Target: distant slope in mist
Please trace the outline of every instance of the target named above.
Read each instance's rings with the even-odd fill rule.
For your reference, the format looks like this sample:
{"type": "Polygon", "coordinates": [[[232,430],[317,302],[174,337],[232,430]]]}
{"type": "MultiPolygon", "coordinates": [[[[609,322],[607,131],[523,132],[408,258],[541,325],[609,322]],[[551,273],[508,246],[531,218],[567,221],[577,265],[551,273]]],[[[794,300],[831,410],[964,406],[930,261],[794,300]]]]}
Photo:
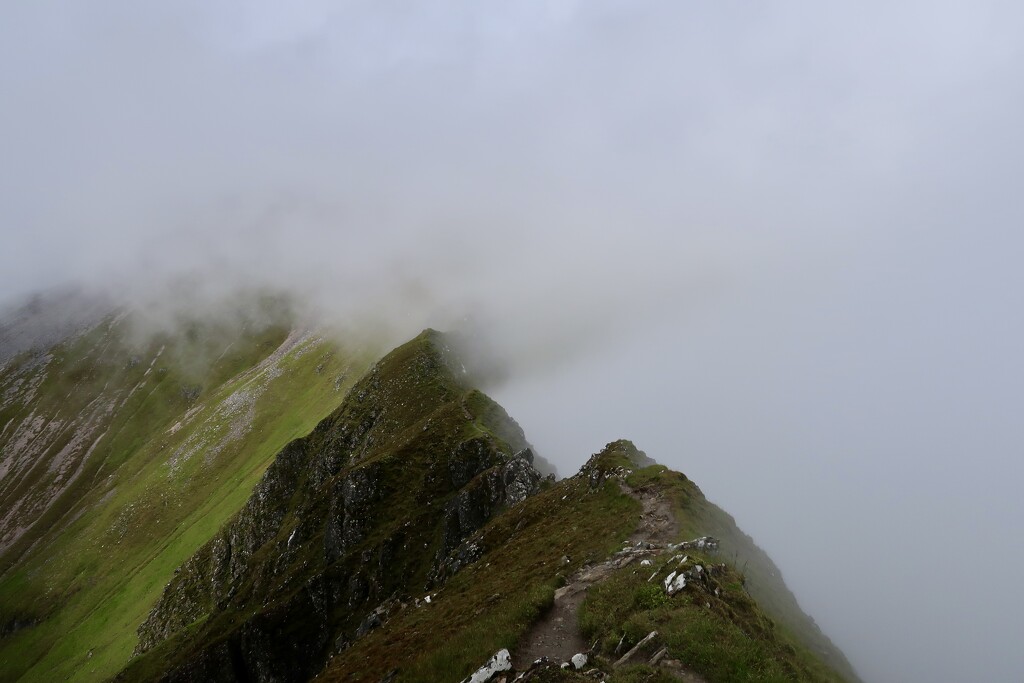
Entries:
{"type": "MultiPolygon", "coordinates": [[[[266,315],[226,322],[209,317],[184,322],[176,331],[141,335],[131,313],[109,317],[47,349],[34,343],[11,358],[0,372],[0,680],[101,680],[119,671],[136,645],[136,629],[154,603],[172,570],[208,539],[244,502],[275,454],[290,440],[306,433],[335,406],[372,360],[372,354],[337,346],[310,333],[293,330],[272,306],[266,315]]],[[[23,316],[3,329],[22,329],[23,316]]],[[[62,315],[40,309],[38,319],[62,315]]]]}
{"type": "Polygon", "coordinates": [[[103,296],[85,293],[79,290],[68,289],[64,290],[53,290],[36,294],[23,303],[4,309],[0,308],[0,366],[18,354],[30,350],[44,351],[77,332],[89,329],[114,310],[113,304],[103,296]]]}

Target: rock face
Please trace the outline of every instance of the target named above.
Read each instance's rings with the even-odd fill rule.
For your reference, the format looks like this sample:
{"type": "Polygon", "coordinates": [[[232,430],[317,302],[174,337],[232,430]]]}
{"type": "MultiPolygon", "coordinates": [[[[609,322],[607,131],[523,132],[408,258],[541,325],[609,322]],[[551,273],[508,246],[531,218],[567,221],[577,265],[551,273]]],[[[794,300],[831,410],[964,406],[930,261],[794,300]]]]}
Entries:
{"type": "Polygon", "coordinates": [[[137,659],[120,675],[123,680],[307,681],[322,668],[328,657],[379,625],[387,600],[422,592],[476,557],[464,540],[498,514],[538,491],[542,476],[531,466],[532,454],[518,425],[482,393],[463,387],[451,369],[444,337],[429,330],[384,358],[352,389],[343,404],[308,436],[291,443],[279,454],[240,513],[179,569],[139,631],[137,654],[154,653],[137,659]]]}

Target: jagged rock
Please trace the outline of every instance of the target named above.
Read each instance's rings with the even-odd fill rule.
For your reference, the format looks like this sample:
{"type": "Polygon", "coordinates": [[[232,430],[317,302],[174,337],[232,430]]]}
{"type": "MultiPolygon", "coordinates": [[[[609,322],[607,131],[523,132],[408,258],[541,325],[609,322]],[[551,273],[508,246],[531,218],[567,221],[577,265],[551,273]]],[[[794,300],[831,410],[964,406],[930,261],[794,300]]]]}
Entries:
{"type": "Polygon", "coordinates": [[[372,524],[373,504],[380,500],[379,467],[371,464],[354,470],[340,481],[334,488],[330,504],[324,542],[327,561],[332,563],[364,539],[368,530],[372,524]]]}
{"type": "Polygon", "coordinates": [[[525,460],[532,465],[534,464],[535,456],[532,448],[527,447],[517,452],[514,457],[525,460]]]}
{"type": "Polygon", "coordinates": [[[356,632],[356,637],[362,637],[369,633],[373,629],[380,627],[382,623],[379,615],[375,611],[367,617],[358,628],[356,632]]]}
{"type": "Polygon", "coordinates": [[[462,683],[487,683],[493,679],[496,674],[506,671],[510,671],[512,668],[511,656],[507,649],[503,649],[494,654],[488,662],[473,674],[462,681],[462,683]]]}
{"type": "Polygon", "coordinates": [[[539,489],[540,476],[526,460],[515,458],[499,466],[493,467],[480,474],[457,494],[446,507],[442,545],[439,554],[441,558],[447,557],[468,535],[477,530],[501,508],[517,504],[539,489]]]}
{"type": "Polygon", "coordinates": [[[523,501],[539,489],[540,475],[525,458],[515,457],[501,467],[501,471],[504,488],[504,505],[509,506],[515,505],[523,501]]]}
{"type": "Polygon", "coordinates": [[[668,548],[673,550],[677,549],[682,550],[693,549],[713,551],[718,549],[719,545],[719,540],[709,536],[704,536],[690,541],[686,541],[676,544],[669,544],[668,548]]]}
{"type": "Polygon", "coordinates": [[[238,515],[180,568],[139,630],[139,654],[195,622],[229,624],[228,630],[209,634],[201,630],[178,644],[181,652],[165,675],[171,680],[233,680],[215,670],[215,663],[227,659],[241,680],[305,681],[321,669],[325,655],[378,628],[389,616],[379,608],[356,622],[369,602],[420,589],[408,584],[411,576],[422,576],[428,539],[442,539],[427,574],[439,582],[478,558],[484,549],[463,541],[501,512],[539,490],[541,475],[534,469],[520,429],[489,398],[462,388],[449,372],[432,331],[389,354],[355,385],[342,405],[307,436],[291,443],[279,453],[238,515]],[[438,503],[438,514],[421,514],[409,501],[418,499],[424,511],[438,503]],[[221,612],[235,615],[232,621],[213,618],[221,612]]]}
{"type": "Polygon", "coordinates": [[[670,596],[674,595],[686,586],[687,573],[672,571],[665,579],[663,583],[666,594],[670,596]]]}
{"type": "Polygon", "coordinates": [[[457,489],[463,487],[475,476],[495,464],[495,455],[490,444],[482,437],[460,443],[448,457],[448,467],[451,486],[457,489]]]}
{"type": "MultiPolygon", "coordinates": [[[[719,587],[711,577],[725,571],[725,565],[710,565],[706,567],[700,564],[696,564],[688,569],[677,569],[670,572],[662,581],[666,594],[672,596],[690,585],[696,585],[705,591],[718,596],[721,592],[719,587]]],[[[676,555],[665,565],[672,565],[678,558],[683,557],[679,561],[677,566],[681,567],[688,561],[689,557],[676,555]]],[[[647,581],[653,580],[658,575],[659,571],[655,571],[647,581]]]]}
{"type": "Polygon", "coordinates": [[[470,540],[463,543],[446,558],[435,566],[428,575],[428,587],[440,584],[456,574],[463,568],[477,561],[484,554],[484,548],[480,542],[470,540]]]}

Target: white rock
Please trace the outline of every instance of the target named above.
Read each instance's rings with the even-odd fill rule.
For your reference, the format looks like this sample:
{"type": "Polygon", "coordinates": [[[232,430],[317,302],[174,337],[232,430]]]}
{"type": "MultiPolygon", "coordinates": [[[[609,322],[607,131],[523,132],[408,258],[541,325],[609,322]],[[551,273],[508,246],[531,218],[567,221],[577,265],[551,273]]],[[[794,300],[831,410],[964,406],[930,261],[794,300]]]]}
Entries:
{"type": "Polygon", "coordinates": [[[652,562],[648,559],[645,559],[640,562],[640,566],[646,567],[647,566],[651,566],[652,562]]]}
{"type": "Polygon", "coordinates": [[[674,571],[665,582],[665,589],[667,594],[671,596],[683,589],[686,585],[686,576],[683,572],[677,575],[674,571]],[[668,579],[675,579],[671,581],[668,579]]]}
{"type": "Polygon", "coordinates": [[[577,670],[582,670],[586,664],[588,660],[588,656],[584,653],[577,653],[570,660],[573,666],[577,670]]]}
{"type": "Polygon", "coordinates": [[[512,666],[510,654],[507,649],[502,649],[497,652],[487,663],[468,678],[464,679],[462,683],[486,683],[498,672],[511,670],[512,666]]]}

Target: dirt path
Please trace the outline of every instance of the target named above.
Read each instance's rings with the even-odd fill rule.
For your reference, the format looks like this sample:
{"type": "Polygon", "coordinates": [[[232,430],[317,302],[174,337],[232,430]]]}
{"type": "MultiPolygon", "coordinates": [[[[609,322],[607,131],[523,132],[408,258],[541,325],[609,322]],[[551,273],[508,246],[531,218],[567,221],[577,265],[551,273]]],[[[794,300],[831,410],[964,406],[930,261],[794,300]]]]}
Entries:
{"type": "Polygon", "coordinates": [[[578,627],[578,612],[590,586],[604,579],[616,570],[647,554],[654,554],[655,550],[647,548],[647,544],[662,545],[674,541],[679,529],[668,501],[656,492],[646,489],[635,490],[620,482],[623,491],[641,503],[642,509],[637,528],[629,538],[630,546],[603,563],[583,567],[570,577],[566,585],[556,591],[552,608],[527,632],[513,656],[513,665],[521,671],[543,656],[557,663],[567,661],[575,654],[589,651],[592,645],[584,642],[578,627]]]}
{"type": "Polygon", "coordinates": [[[637,528],[629,539],[631,543],[646,542],[657,544],[665,544],[673,542],[679,534],[679,526],[672,511],[670,502],[663,496],[648,489],[635,490],[620,481],[620,486],[624,492],[640,502],[642,506],[642,510],[637,528]]]}
{"type": "Polygon", "coordinates": [[[539,621],[535,623],[513,655],[513,664],[517,670],[526,670],[535,660],[545,657],[555,662],[568,661],[574,654],[589,651],[590,645],[584,642],[577,626],[577,613],[586,595],[586,588],[579,588],[569,593],[564,592],[568,588],[579,587],[579,582],[575,575],[568,585],[556,591],[554,605],[539,621]]]}

